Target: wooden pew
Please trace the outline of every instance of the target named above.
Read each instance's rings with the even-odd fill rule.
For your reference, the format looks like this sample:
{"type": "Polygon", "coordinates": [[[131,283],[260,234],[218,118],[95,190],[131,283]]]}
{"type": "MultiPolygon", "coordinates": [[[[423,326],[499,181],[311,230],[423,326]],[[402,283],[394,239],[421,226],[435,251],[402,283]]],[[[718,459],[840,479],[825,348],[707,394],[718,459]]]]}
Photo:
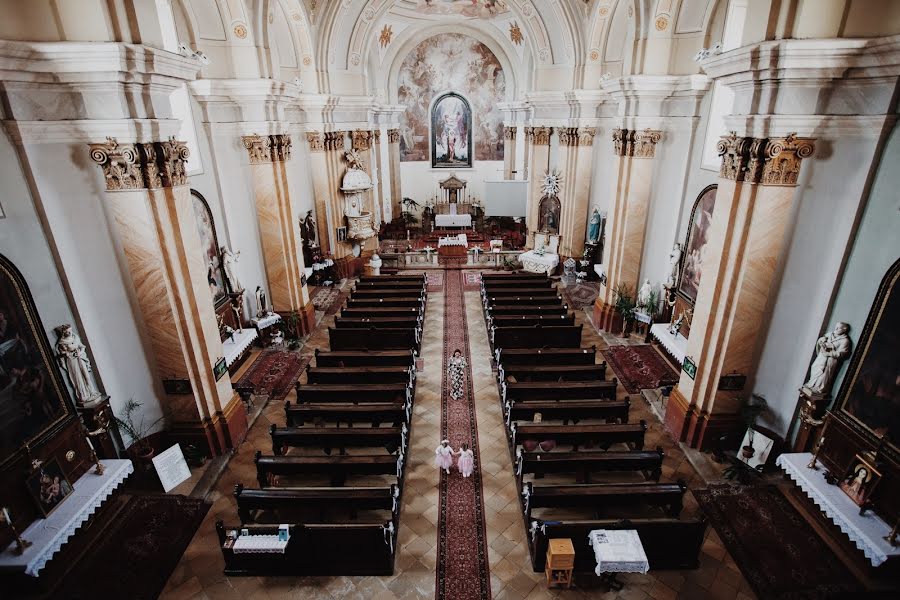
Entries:
{"type": "Polygon", "coordinates": [[[373,288],[364,288],[353,291],[351,298],[356,299],[382,298],[399,299],[412,299],[414,300],[423,298],[425,295],[424,287],[420,290],[408,290],[402,289],[398,290],[373,288]]]}
{"type": "Polygon", "coordinates": [[[286,425],[296,427],[301,427],[306,423],[321,420],[330,422],[345,423],[351,426],[355,423],[368,423],[377,428],[383,423],[392,423],[394,427],[400,427],[402,423],[409,421],[411,407],[411,403],[399,401],[389,402],[379,402],[359,404],[346,402],[332,403],[306,403],[292,404],[286,400],[285,410],[286,414],[286,425]]]}
{"type": "Polygon", "coordinates": [[[488,320],[489,325],[497,327],[518,326],[533,326],[537,325],[548,326],[571,326],[575,324],[575,316],[573,312],[566,314],[556,314],[552,315],[538,314],[496,315],[491,315],[488,320]]]}
{"type": "Polygon", "coordinates": [[[522,365],[590,365],[595,364],[597,355],[596,346],[589,348],[511,348],[498,348],[495,352],[495,359],[506,368],[522,365]]]}
{"type": "Polygon", "coordinates": [[[427,281],[425,274],[413,274],[409,275],[361,275],[358,282],[412,282],[416,281],[423,282],[427,281]]]}
{"type": "Polygon", "coordinates": [[[536,349],[544,347],[558,348],[563,347],[576,348],[581,346],[582,324],[571,326],[548,326],[500,327],[491,329],[490,335],[493,348],[529,348],[536,349]]]}
{"type": "Polygon", "coordinates": [[[604,380],[606,372],[606,362],[596,364],[570,365],[514,365],[508,366],[503,362],[498,369],[498,379],[502,381],[512,377],[520,382],[535,381],[583,381],[604,380]]]}
{"type": "Polygon", "coordinates": [[[500,297],[488,296],[483,296],[483,302],[484,306],[489,308],[497,304],[510,305],[531,306],[560,305],[564,302],[561,296],[554,296],[549,295],[529,296],[504,296],[500,297]]]}
{"type": "Polygon", "coordinates": [[[582,445],[593,444],[605,449],[614,444],[620,443],[628,445],[632,450],[642,450],[647,426],[646,421],[642,420],[638,423],[618,424],[571,425],[540,424],[517,422],[513,422],[508,426],[513,448],[528,441],[537,443],[552,440],[558,445],[572,445],[575,450],[582,445]]]}
{"type": "Polygon", "coordinates": [[[538,314],[549,315],[566,314],[569,310],[568,305],[563,304],[526,306],[505,304],[496,304],[486,309],[485,313],[493,316],[497,316],[521,314],[538,314]]]}
{"type": "Polygon", "coordinates": [[[628,529],[637,531],[648,559],[651,570],[694,569],[699,565],[699,555],[705,536],[707,524],[705,518],[683,520],[664,518],[649,519],[572,521],[549,521],[533,520],[528,524],[532,565],[535,572],[544,572],[549,539],[566,538],[579,541],[575,545],[575,570],[579,572],[594,572],[596,561],[593,549],[587,542],[590,531],[598,529],[628,529]]]}
{"type": "Polygon", "coordinates": [[[502,400],[526,401],[545,399],[559,400],[576,399],[602,399],[615,400],[618,383],[616,377],[610,380],[558,382],[547,381],[525,382],[500,382],[502,400]]]}
{"type": "Polygon", "coordinates": [[[596,400],[592,399],[584,400],[569,400],[565,401],[549,400],[522,402],[508,402],[505,408],[507,422],[520,421],[533,421],[536,414],[541,414],[543,420],[561,420],[565,423],[571,421],[576,424],[580,421],[588,419],[599,420],[604,420],[609,423],[628,423],[630,401],[627,397],[624,401],[596,400]]]}
{"type": "Polygon", "coordinates": [[[396,307],[371,307],[367,308],[344,308],[340,314],[343,317],[359,318],[366,317],[416,317],[423,316],[420,308],[396,307]]]}
{"type": "Polygon", "coordinates": [[[283,522],[283,515],[302,510],[323,513],[329,509],[348,510],[353,518],[358,510],[386,510],[396,513],[399,509],[399,489],[394,483],[387,487],[291,487],[256,489],[245,489],[242,484],[237,484],[234,491],[237,507],[238,516],[243,523],[259,523],[258,512],[265,511],[275,514],[272,522],[283,522]]]}
{"type": "Polygon", "coordinates": [[[352,297],[347,300],[345,308],[376,308],[380,307],[407,308],[414,308],[419,309],[424,306],[424,301],[420,298],[413,299],[401,298],[356,298],[352,297]]]}
{"type": "Polygon", "coordinates": [[[319,575],[375,576],[393,575],[397,530],[393,520],[380,523],[329,524],[292,523],[289,528],[290,536],[284,553],[235,553],[227,536],[228,532],[246,529],[253,535],[274,535],[278,533],[278,525],[261,525],[249,524],[237,526],[227,526],[221,521],[216,521],[216,528],[225,564],[224,574],[228,576],[280,576],[319,575]]]}
{"type": "Polygon", "coordinates": [[[335,318],[335,328],[353,328],[357,329],[362,328],[413,328],[420,325],[420,321],[418,316],[389,317],[382,316],[372,317],[351,317],[339,316],[335,318]]]}
{"type": "Polygon", "coordinates": [[[254,460],[257,471],[257,479],[260,489],[277,485],[278,476],[297,477],[316,475],[331,475],[331,486],[336,487],[344,486],[348,476],[367,475],[397,475],[399,479],[402,474],[402,464],[395,455],[350,455],[328,456],[263,456],[261,451],[257,451],[254,460]]]}
{"type": "Polygon", "coordinates": [[[333,327],[328,327],[330,348],[334,351],[347,350],[387,350],[418,349],[420,338],[420,332],[418,328],[396,328],[340,329],[333,327]]]}
{"type": "Polygon", "coordinates": [[[518,489],[522,489],[524,476],[530,474],[539,477],[552,473],[575,473],[586,483],[590,483],[590,474],[601,472],[639,472],[648,480],[658,482],[661,475],[661,468],[664,454],[660,446],[654,451],[591,451],[569,452],[527,452],[520,448],[517,451],[515,468],[518,479],[518,489]]]}
{"type": "Polygon", "coordinates": [[[543,273],[536,273],[520,270],[515,271],[492,273],[482,273],[481,277],[482,281],[504,280],[520,278],[523,279],[532,279],[543,280],[549,278],[543,273]]]}
{"type": "Polygon", "coordinates": [[[677,518],[683,507],[683,496],[687,488],[684,481],[680,480],[676,483],[623,483],[575,484],[535,486],[532,481],[524,483],[522,494],[526,522],[530,522],[532,508],[589,507],[599,515],[610,508],[633,507],[635,504],[662,508],[665,515],[671,518],[677,518]]]}
{"type": "Polygon", "coordinates": [[[404,402],[411,397],[410,389],[407,383],[339,384],[304,384],[297,382],[295,386],[298,402],[303,403],[322,403],[345,402],[359,403],[382,402],[404,402]]]}
{"type": "Polygon", "coordinates": [[[483,297],[491,298],[494,303],[502,302],[503,298],[529,297],[538,298],[547,298],[551,301],[560,298],[558,290],[554,288],[545,288],[524,287],[520,288],[490,288],[485,291],[483,297]]]}
{"type": "Polygon", "coordinates": [[[482,280],[482,288],[486,290],[520,287],[534,287],[547,288],[552,287],[553,281],[546,277],[544,278],[512,278],[497,280],[482,280]]]}
{"type": "Polygon", "coordinates": [[[308,365],[306,371],[308,384],[366,384],[389,383],[405,383],[414,381],[414,376],[409,366],[384,366],[344,367],[313,367],[308,365]]]}
{"type": "Polygon", "coordinates": [[[405,425],[401,427],[358,428],[306,427],[278,427],[272,423],[270,430],[272,442],[273,454],[282,456],[287,448],[294,447],[322,448],[328,454],[332,449],[337,448],[342,450],[348,447],[384,447],[390,455],[400,449],[405,448],[405,425]]]}
{"type": "Polygon", "coordinates": [[[315,351],[316,367],[343,367],[380,366],[409,366],[415,363],[415,354],[412,350],[358,351],[322,351],[318,347],[315,351]]]}
{"type": "Polygon", "coordinates": [[[419,291],[424,289],[425,283],[420,279],[415,281],[361,281],[355,284],[356,289],[409,289],[419,291]]]}

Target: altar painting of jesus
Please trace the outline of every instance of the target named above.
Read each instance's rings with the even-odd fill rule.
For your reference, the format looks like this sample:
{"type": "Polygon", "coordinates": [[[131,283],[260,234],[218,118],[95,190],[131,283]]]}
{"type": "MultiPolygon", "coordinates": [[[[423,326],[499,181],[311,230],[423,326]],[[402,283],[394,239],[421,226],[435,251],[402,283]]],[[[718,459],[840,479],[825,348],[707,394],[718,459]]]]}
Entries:
{"type": "Polygon", "coordinates": [[[432,166],[436,168],[455,168],[472,166],[472,140],[471,111],[468,103],[463,97],[453,93],[443,95],[435,101],[432,110],[431,120],[432,124],[432,166]]]}

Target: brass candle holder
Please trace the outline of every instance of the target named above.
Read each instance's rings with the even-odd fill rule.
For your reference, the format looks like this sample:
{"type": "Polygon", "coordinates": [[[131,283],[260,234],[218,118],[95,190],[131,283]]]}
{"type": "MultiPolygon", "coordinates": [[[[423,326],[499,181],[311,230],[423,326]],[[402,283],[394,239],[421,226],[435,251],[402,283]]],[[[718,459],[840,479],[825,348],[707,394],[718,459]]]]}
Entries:
{"type": "Polygon", "coordinates": [[[22,555],[26,549],[34,544],[22,537],[12,522],[7,508],[3,507],[0,511],[4,523],[8,525],[14,536],[16,541],[16,548],[13,552],[18,555],[22,555]]]}
{"type": "Polygon", "coordinates": [[[897,547],[898,543],[897,539],[898,535],[898,527],[900,527],[900,519],[898,519],[888,535],[883,538],[893,547],[897,547]]]}
{"type": "Polygon", "coordinates": [[[824,433],[819,439],[814,449],[812,457],[807,467],[808,469],[818,470],[817,463],[819,453],[822,447],[825,440],[824,433]]]}

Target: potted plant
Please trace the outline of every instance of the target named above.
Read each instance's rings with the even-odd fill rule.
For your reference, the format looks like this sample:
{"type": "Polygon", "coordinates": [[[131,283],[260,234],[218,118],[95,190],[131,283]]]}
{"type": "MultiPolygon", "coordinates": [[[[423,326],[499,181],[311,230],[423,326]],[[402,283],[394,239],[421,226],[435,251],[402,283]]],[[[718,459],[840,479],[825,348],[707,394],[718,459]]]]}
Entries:
{"type": "Polygon", "coordinates": [[[120,431],[125,433],[131,442],[127,452],[139,461],[147,463],[152,459],[155,453],[155,448],[147,441],[147,436],[156,425],[164,420],[165,415],[147,423],[140,411],[143,404],[129,398],[124,407],[121,417],[113,415],[115,422],[120,431]]]}
{"type": "Polygon", "coordinates": [[[614,308],[617,314],[621,315],[623,322],[622,337],[627,337],[629,326],[635,319],[634,312],[636,308],[636,303],[629,287],[624,284],[619,284],[614,290],[614,308]]]}
{"type": "Polygon", "coordinates": [[[417,209],[421,207],[421,205],[410,197],[404,197],[401,202],[403,209],[401,214],[404,224],[407,229],[410,229],[419,224],[418,218],[414,214],[413,209],[417,209]]]}
{"type": "Polygon", "coordinates": [[[752,394],[750,398],[742,406],[740,416],[747,428],[748,436],[748,445],[743,446],[740,451],[742,456],[746,459],[750,459],[755,453],[755,449],[753,443],[755,432],[754,427],[758,418],[767,408],[767,404],[765,398],[756,394],[752,394]]]}

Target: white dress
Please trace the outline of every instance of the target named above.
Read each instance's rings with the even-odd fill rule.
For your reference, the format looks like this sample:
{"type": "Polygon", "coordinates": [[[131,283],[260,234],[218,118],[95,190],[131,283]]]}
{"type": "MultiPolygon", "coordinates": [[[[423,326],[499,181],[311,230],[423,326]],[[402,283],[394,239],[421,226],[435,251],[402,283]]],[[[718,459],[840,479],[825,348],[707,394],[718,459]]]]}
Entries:
{"type": "Polygon", "coordinates": [[[439,445],[435,451],[435,466],[441,469],[447,470],[452,466],[453,462],[452,453],[454,452],[450,446],[439,445]]]}
{"type": "Polygon", "coordinates": [[[466,478],[471,476],[474,470],[474,452],[470,449],[461,451],[461,453],[458,459],[458,467],[461,474],[466,478]]]}

